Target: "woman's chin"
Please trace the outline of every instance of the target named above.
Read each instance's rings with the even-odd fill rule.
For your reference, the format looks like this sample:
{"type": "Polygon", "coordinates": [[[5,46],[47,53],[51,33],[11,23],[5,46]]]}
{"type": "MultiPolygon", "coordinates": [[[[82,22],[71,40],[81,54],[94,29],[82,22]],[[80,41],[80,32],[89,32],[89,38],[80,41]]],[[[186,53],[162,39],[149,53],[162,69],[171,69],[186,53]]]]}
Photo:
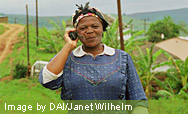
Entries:
{"type": "Polygon", "coordinates": [[[98,46],[100,44],[96,43],[88,43],[85,45],[83,45],[87,48],[94,48],[98,46]]]}

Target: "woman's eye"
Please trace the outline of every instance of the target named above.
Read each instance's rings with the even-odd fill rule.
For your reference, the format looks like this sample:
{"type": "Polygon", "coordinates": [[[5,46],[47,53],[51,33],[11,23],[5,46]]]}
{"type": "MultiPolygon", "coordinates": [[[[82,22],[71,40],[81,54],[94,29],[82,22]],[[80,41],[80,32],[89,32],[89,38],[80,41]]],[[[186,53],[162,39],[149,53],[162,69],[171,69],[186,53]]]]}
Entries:
{"type": "Polygon", "coordinates": [[[93,26],[93,28],[98,28],[100,26],[93,26]]]}
{"type": "Polygon", "coordinates": [[[86,27],[82,27],[81,29],[80,27],[80,30],[84,30],[85,28],[86,27]]]}

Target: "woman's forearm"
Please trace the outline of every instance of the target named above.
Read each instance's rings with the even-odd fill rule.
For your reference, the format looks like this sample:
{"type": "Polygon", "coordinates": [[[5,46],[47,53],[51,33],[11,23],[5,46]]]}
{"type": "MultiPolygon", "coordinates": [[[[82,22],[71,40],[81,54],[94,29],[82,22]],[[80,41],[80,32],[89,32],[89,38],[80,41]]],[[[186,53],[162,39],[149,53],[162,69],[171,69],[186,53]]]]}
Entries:
{"type": "Polygon", "coordinates": [[[57,55],[48,63],[47,68],[49,71],[57,75],[58,73],[59,75],[60,71],[61,73],[65,65],[67,59],[69,55],[74,48],[74,46],[73,48],[70,44],[66,43],[65,45],[57,55]]]}

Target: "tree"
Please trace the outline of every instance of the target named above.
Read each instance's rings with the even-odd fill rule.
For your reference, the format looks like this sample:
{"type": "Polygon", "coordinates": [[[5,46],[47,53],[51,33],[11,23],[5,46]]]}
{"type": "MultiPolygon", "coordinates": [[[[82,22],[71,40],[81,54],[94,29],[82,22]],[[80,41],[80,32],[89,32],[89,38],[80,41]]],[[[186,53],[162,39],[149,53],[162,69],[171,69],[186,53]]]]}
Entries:
{"type": "Polygon", "coordinates": [[[156,21],[156,22],[151,24],[149,29],[147,33],[146,34],[151,42],[157,42],[171,38],[176,37],[179,35],[180,30],[180,26],[179,26],[173,22],[172,18],[169,15],[168,17],[164,17],[164,19],[162,20],[156,21]],[[160,37],[163,35],[165,37],[160,37]]]}
{"type": "Polygon", "coordinates": [[[142,83],[145,88],[145,92],[147,97],[150,97],[151,83],[150,85],[151,80],[155,78],[155,73],[150,71],[152,70],[151,69],[155,70],[153,68],[153,64],[154,64],[157,58],[160,54],[162,54],[163,51],[161,50],[156,51],[158,52],[153,53],[153,48],[155,44],[154,42],[150,49],[148,48],[146,48],[146,53],[143,52],[140,47],[137,46],[138,51],[138,55],[136,56],[133,55],[134,58],[136,58],[135,65],[136,67],[142,83]]]}

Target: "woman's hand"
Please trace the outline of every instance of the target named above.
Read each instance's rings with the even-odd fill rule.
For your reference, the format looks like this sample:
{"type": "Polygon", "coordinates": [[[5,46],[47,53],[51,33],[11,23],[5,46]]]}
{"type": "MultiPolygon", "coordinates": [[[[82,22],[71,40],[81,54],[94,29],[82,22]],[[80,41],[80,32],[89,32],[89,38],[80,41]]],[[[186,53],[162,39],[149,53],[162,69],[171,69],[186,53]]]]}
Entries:
{"type": "Polygon", "coordinates": [[[69,32],[76,31],[75,29],[69,29],[71,30],[67,30],[65,33],[64,38],[66,45],[69,45],[72,50],[77,46],[78,38],[75,40],[71,40],[71,38],[69,36],[69,32]]]}
{"type": "Polygon", "coordinates": [[[57,75],[63,71],[66,61],[69,55],[73,49],[77,46],[78,38],[75,40],[71,40],[69,36],[69,32],[71,31],[75,31],[75,29],[71,29],[71,30],[66,31],[64,36],[65,44],[64,46],[56,56],[48,63],[47,68],[49,71],[57,75]]]}

